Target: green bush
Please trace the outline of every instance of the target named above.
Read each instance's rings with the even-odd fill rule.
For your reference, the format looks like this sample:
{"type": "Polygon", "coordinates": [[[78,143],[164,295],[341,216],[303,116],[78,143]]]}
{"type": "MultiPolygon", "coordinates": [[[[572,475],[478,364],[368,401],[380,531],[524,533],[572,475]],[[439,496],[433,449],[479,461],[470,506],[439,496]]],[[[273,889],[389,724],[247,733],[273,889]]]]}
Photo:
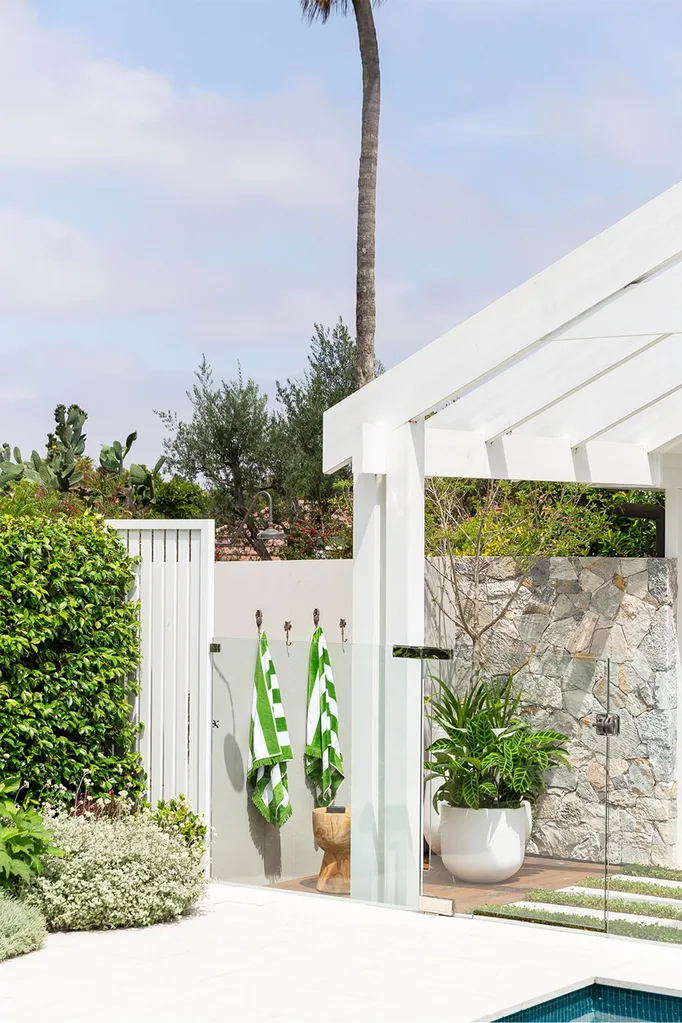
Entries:
{"type": "Polygon", "coordinates": [[[156,824],[149,813],[123,816],[117,819],[86,814],[75,816],[60,812],[51,817],[48,822],[57,843],[65,852],[64,857],[46,862],[42,875],[34,880],[27,898],[43,912],[50,930],[86,930],[144,926],[174,919],[186,913],[205,891],[205,880],[200,856],[192,852],[180,836],[165,831],[156,824]]]}
{"type": "Polygon", "coordinates": [[[52,836],[46,827],[40,814],[35,809],[21,809],[12,797],[19,791],[19,778],[0,782],[0,888],[4,888],[11,892],[16,892],[35,875],[41,873],[44,856],[58,854],[59,850],[52,844],[52,836]]]}
{"type": "Polygon", "coordinates": [[[46,935],[46,922],[38,909],[0,891],[0,961],[31,952],[43,946],[46,935]]]}
{"type": "Polygon", "coordinates": [[[176,798],[158,801],[157,807],[152,816],[153,820],[165,831],[179,835],[187,845],[192,852],[199,856],[203,855],[205,848],[204,844],[207,831],[202,815],[193,812],[185,796],[181,794],[176,798]]]}
{"type": "Polygon", "coordinates": [[[173,519],[195,519],[208,517],[209,508],[209,497],[199,485],[175,475],[171,480],[166,481],[159,479],[155,479],[155,501],[150,517],[173,519]]]}
{"type": "Polygon", "coordinates": [[[133,580],[133,562],[115,535],[98,516],[88,513],[75,518],[38,516],[29,519],[0,515],[0,678],[2,682],[3,712],[0,718],[0,768],[5,775],[21,777],[27,801],[37,804],[44,800],[48,788],[69,802],[85,784],[92,796],[125,790],[133,797],[140,797],[146,785],[140,757],[135,748],[136,725],[131,722],[130,696],[138,690],[133,674],[139,661],[138,605],[126,599],[133,580]]]}

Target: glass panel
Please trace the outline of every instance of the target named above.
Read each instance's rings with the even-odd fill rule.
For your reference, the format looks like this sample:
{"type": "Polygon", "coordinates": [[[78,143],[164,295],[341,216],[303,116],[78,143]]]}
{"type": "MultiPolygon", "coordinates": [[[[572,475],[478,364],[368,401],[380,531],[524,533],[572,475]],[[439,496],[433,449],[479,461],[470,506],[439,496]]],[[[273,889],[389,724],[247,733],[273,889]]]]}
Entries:
{"type": "Polygon", "coordinates": [[[674,666],[674,633],[669,645],[662,641],[655,645],[640,644],[639,650],[634,649],[630,660],[610,663],[609,709],[614,734],[606,739],[610,750],[608,783],[609,813],[607,927],[610,934],[682,944],[682,871],[676,867],[677,808],[674,772],[676,755],[676,671],[666,664],[666,655],[674,666]]]}
{"type": "MultiPolygon", "coordinates": [[[[510,690],[520,703],[511,716],[534,732],[559,732],[568,737],[568,766],[559,765],[533,775],[534,760],[528,747],[515,746],[519,735],[505,730],[504,708],[494,706],[496,698],[475,708],[465,706],[480,674],[472,672],[471,653],[456,651],[454,661],[425,666],[425,748],[437,743],[425,756],[432,764],[439,751],[437,740],[445,736],[456,741],[439,752],[454,755],[462,770],[458,782],[446,771],[452,805],[442,801],[436,813],[431,800],[443,783],[443,776],[430,777],[425,768],[424,828],[425,848],[422,895],[454,900],[455,912],[514,917],[601,930],[606,927],[606,897],[605,888],[609,749],[605,737],[597,734],[597,714],[607,712],[609,662],[549,647],[539,657],[535,648],[497,650],[497,663],[485,674],[490,686],[503,686],[510,670],[514,672],[510,690]],[[478,784],[479,810],[465,804],[478,784]],[[499,758],[483,770],[481,762],[492,753],[499,758]],[[443,731],[443,708],[452,728],[443,731]],[[468,737],[465,728],[473,721],[474,732],[468,737]],[[486,731],[485,720],[497,733],[486,731]]],[[[553,746],[545,735],[545,751],[553,746]]]]}
{"type": "MultiPolygon", "coordinates": [[[[325,808],[316,809],[315,785],[305,772],[306,724],[310,643],[269,640],[269,652],[275,669],[292,752],[286,771],[291,815],[280,827],[268,822],[254,803],[253,788],[247,778],[247,771],[258,639],[216,638],[221,650],[213,654],[213,813],[212,872],[214,879],[250,885],[271,886],[301,892],[348,896],[350,869],[350,820],[348,812],[329,813],[325,808]],[[324,857],[326,870],[321,875],[324,857]]],[[[351,769],[351,667],[353,656],[351,644],[330,643],[328,649],[337,703],[338,736],[345,776],[332,802],[338,811],[350,803],[351,769]]]]}

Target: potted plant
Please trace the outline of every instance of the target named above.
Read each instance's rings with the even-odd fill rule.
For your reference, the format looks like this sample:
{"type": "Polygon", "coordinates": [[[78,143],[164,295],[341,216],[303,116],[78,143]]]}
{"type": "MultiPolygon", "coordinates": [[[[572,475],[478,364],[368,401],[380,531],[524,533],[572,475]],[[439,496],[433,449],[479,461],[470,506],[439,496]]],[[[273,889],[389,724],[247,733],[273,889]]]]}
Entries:
{"type": "Polygon", "coordinates": [[[521,867],[532,826],[531,805],[545,789],[544,775],[549,768],[561,764],[569,767],[567,752],[568,737],[562,733],[548,730],[534,730],[517,715],[522,693],[513,694],[513,673],[507,679],[490,681],[482,678],[463,696],[457,696],[438,678],[439,691],[427,700],[427,714],[442,734],[426,749],[430,758],[425,764],[429,779],[442,779],[433,799],[433,807],[440,812],[440,853],[443,864],[454,877],[467,882],[498,882],[513,876],[521,867]]]}

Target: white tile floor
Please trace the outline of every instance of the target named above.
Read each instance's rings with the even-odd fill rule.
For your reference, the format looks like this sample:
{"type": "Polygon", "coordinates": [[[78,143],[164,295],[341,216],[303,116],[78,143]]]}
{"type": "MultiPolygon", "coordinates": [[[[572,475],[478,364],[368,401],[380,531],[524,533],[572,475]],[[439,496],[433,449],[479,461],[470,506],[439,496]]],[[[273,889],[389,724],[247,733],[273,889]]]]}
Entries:
{"type": "Polygon", "coordinates": [[[504,921],[433,917],[284,892],[214,885],[200,912],[182,922],[140,930],[50,936],[44,950],[0,965],[0,1019],[5,1023],[118,1023],[134,1021],[221,1021],[258,1023],[286,1021],[394,1023],[418,1021],[459,1023],[492,1018],[538,997],[599,979],[666,990],[682,989],[682,948],[504,921]]]}

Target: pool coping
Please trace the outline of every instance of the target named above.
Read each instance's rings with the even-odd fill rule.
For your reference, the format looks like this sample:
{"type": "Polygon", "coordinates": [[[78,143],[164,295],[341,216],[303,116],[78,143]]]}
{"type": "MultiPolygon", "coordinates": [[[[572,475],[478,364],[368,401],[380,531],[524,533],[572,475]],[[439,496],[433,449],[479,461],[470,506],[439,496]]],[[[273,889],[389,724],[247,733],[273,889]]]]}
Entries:
{"type": "Polygon", "coordinates": [[[571,994],[583,988],[596,984],[647,993],[658,994],[671,997],[682,998],[682,989],[674,989],[655,984],[643,983],[620,978],[608,978],[602,975],[590,975],[583,980],[567,983],[542,994],[525,999],[507,1008],[477,1018],[473,1023],[494,1023],[505,1016],[539,1005],[556,998],[571,994]]]}

